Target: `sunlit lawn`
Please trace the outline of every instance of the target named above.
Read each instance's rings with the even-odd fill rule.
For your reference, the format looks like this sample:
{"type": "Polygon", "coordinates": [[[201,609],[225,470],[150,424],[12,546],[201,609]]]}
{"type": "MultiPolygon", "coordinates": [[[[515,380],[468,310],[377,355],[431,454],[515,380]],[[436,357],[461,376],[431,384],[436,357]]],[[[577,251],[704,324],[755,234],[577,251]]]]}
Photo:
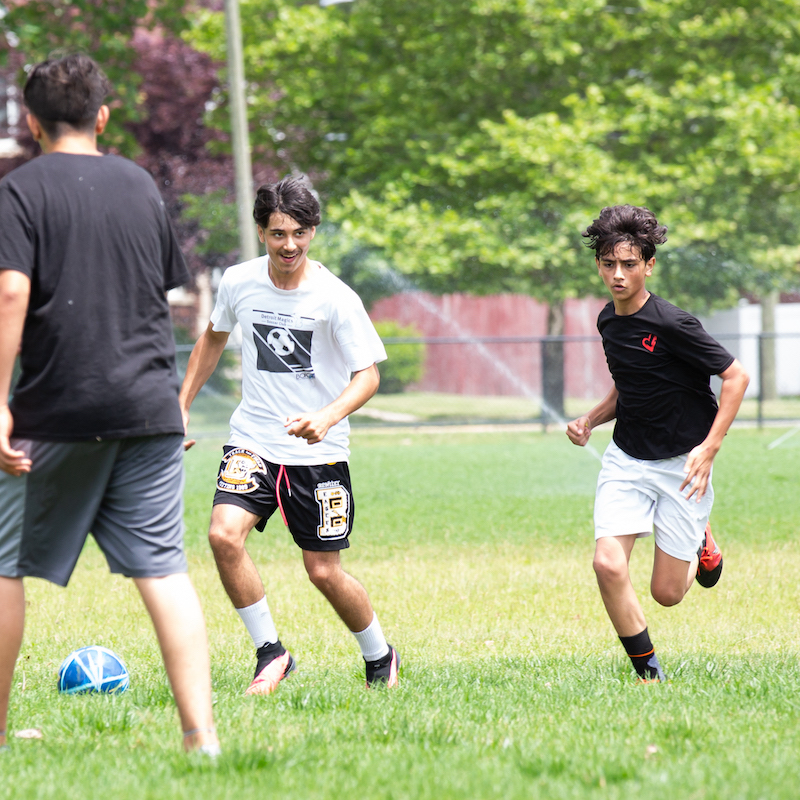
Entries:
{"type": "MultiPolygon", "coordinates": [[[[624,798],[649,794],[680,798],[795,798],[800,780],[797,641],[800,564],[800,513],[795,498],[800,470],[800,436],[768,451],[781,430],[731,432],[715,466],[717,502],[712,519],[726,558],[723,579],[715,590],[693,589],[681,606],[663,610],[646,597],[653,541],[638,543],[632,563],[653,638],[672,681],[664,686],[638,686],[602,608],[591,569],[591,515],[597,460],[559,435],[530,432],[470,434],[416,431],[386,437],[361,428],[354,433],[352,465],[357,507],[356,528],[345,565],[367,585],[389,638],[404,656],[401,688],[389,693],[363,689],[363,666],[352,638],[306,579],[296,549],[279,519],[251,538],[251,551],[262,572],[282,638],[298,659],[299,671],[270,698],[244,698],[254,662],[249,639],[220,587],[204,537],[221,441],[204,440],[187,455],[187,540],[193,577],[206,611],[211,639],[216,719],[226,752],[215,767],[198,766],[181,754],[178,723],[151,630],[131,585],[110,575],[91,544],[66,592],[39,581],[28,582],[28,631],[17,672],[10,722],[11,748],[0,760],[7,796],[148,798],[293,796],[299,798],[624,798]],[[132,689],[120,697],[61,697],[55,690],[55,670],[68,651],[87,642],[108,645],[124,656],[132,673],[132,689]],[[20,740],[12,735],[23,728],[41,728],[42,740],[20,740]]],[[[598,431],[595,444],[601,449],[610,434],[598,431]]]]}

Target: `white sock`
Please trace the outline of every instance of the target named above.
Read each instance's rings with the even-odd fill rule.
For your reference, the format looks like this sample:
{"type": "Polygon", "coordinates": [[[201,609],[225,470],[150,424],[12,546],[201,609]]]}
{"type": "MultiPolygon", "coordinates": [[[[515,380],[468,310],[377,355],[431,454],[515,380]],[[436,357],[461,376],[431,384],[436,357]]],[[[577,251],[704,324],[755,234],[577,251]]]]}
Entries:
{"type": "Polygon", "coordinates": [[[389,646],[386,641],[376,614],[373,614],[373,620],[367,628],[359,632],[352,632],[358,643],[362,653],[363,658],[367,661],[376,661],[386,656],[389,652],[389,646]]]}
{"type": "Polygon", "coordinates": [[[254,604],[244,608],[236,609],[247,629],[257,649],[268,642],[273,643],[278,642],[278,635],[265,597],[254,604]]]}

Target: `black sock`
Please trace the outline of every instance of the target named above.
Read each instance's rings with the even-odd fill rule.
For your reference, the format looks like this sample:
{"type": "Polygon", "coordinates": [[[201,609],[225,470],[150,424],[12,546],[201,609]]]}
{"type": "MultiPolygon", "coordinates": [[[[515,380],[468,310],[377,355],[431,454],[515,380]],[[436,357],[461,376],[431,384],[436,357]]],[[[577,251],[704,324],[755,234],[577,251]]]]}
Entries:
{"type": "Polygon", "coordinates": [[[665,677],[654,651],[647,628],[641,632],[631,637],[619,637],[638,675],[645,679],[655,679],[663,681],[665,677]]]}

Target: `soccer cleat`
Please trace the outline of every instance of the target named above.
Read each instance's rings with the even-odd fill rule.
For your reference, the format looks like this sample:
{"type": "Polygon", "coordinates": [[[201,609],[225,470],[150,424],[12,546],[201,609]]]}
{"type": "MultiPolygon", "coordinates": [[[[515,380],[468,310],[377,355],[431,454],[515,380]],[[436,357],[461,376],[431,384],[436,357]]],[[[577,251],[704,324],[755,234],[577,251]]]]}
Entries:
{"type": "MultiPolygon", "coordinates": [[[[269,695],[275,691],[279,683],[290,675],[296,668],[296,663],[290,652],[282,648],[282,653],[267,660],[264,656],[260,655],[254,679],[244,695],[269,695]]],[[[265,648],[260,648],[258,652],[262,653],[265,648]]]]}
{"type": "Polygon", "coordinates": [[[720,578],[723,566],[723,558],[721,552],[712,535],[710,525],[707,523],[702,545],[698,551],[699,560],[696,577],[697,583],[706,588],[710,588],[716,585],[720,578]]]}
{"type": "Polygon", "coordinates": [[[654,652],[651,654],[643,668],[643,672],[639,674],[636,683],[640,684],[659,683],[666,682],[667,678],[654,652]]]}
{"type": "Polygon", "coordinates": [[[366,665],[366,686],[369,688],[375,685],[384,684],[389,688],[398,686],[398,671],[401,659],[396,649],[389,644],[389,653],[381,659],[377,661],[365,661],[366,665]]]}

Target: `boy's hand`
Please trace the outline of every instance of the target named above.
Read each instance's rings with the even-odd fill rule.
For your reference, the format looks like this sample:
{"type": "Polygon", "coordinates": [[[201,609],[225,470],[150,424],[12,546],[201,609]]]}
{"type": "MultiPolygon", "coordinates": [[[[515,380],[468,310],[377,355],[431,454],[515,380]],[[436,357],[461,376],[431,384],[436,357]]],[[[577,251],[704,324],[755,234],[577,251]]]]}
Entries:
{"type": "Polygon", "coordinates": [[[680,487],[680,493],[688,486],[690,490],[685,496],[688,501],[694,494],[697,504],[701,501],[706,492],[715,455],[717,450],[705,443],[701,443],[690,451],[684,469],[686,476],[680,487]]]}
{"type": "Polygon", "coordinates": [[[181,408],[184,430],[184,436],[187,437],[184,441],[184,451],[188,451],[190,448],[196,444],[196,440],[192,439],[188,439],[188,428],[190,419],[190,415],[188,410],[181,408]]]}
{"type": "Polygon", "coordinates": [[[0,407],[0,470],[12,476],[18,476],[31,471],[32,463],[26,452],[12,448],[10,443],[10,439],[13,429],[13,419],[8,406],[4,405],[0,407]]]}
{"type": "Polygon", "coordinates": [[[323,409],[316,412],[287,417],[284,425],[287,429],[287,434],[306,439],[309,444],[314,444],[323,440],[334,421],[327,412],[323,409]]]}
{"type": "Polygon", "coordinates": [[[589,425],[589,417],[584,415],[568,423],[566,431],[566,434],[573,444],[580,446],[585,446],[589,440],[591,433],[591,429],[589,425]]]}

